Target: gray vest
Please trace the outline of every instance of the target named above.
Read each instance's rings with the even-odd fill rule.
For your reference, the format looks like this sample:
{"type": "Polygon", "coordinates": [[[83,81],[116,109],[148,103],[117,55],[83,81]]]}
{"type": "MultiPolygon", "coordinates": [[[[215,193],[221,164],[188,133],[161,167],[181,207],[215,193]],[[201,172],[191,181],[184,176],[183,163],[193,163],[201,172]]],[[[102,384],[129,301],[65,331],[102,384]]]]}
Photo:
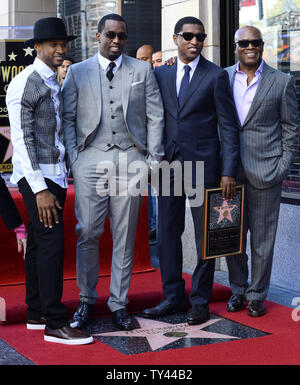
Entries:
{"type": "Polygon", "coordinates": [[[111,82],[107,78],[105,73],[100,66],[101,87],[102,97],[101,96],[102,104],[102,112],[101,121],[95,138],[92,143],[92,146],[96,147],[103,151],[107,151],[114,146],[117,146],[123,150],[125,150],[134,145],[134,143],[127,129],[124,118],[123,112],[121,92],[122,88],[122,65],[115,74],[111,82]]]}

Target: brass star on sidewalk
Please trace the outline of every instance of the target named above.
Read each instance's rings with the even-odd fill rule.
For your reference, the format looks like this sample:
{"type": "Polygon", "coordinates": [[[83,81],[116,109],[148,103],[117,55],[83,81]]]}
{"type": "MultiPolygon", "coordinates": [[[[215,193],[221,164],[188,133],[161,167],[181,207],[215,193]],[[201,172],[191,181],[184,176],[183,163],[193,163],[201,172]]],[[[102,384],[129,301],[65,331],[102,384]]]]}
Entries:
{"type": "Polygon", "coordinates": [[[189,338],[222,339],[238,339],[238,337],[205,331],[203,329],[206,327],[222,320],[221,318],[210,320],[200,325],[191,326],[186,323],[173,324],[152,320],[146,319],[139,317],[135,317],[141,327],[140,329],[136,329],[129,331],[120,331],[104,333],[94,334],[94,336],[118,337],[146,337],[151,349],[154,351],[182,338],[189,338]]]}

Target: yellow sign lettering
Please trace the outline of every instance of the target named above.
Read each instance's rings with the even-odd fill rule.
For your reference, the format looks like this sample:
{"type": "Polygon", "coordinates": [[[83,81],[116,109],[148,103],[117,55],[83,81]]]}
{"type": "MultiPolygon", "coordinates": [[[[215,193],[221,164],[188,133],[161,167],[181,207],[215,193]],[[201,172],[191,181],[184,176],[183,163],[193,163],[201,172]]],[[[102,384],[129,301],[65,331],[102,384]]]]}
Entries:
{"type": "Polygon", "coordinates": [[[3,67],[2,65],[1,70],[2,70],[2,74],[3,82],[9,82],[9,78],[11,67],[6,67],[8,66],[3,67]]]}

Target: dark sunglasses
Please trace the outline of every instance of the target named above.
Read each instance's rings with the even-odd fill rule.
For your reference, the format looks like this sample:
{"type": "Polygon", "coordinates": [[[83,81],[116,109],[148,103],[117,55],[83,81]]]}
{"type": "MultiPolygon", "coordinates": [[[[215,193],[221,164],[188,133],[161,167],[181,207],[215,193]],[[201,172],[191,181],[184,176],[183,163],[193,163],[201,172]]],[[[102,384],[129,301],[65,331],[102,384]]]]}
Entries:
{"type": "Polygon", "coordinates": [[[112,40],[115,39],[116,36],[118,36],[118,39],[121,40],[126,40],[127,38],[127,34],[125,32],[121,32],[117,33],[113,31],[109,31],[105,33],[105,35],[108,39],[112,40]]]}
{"type": "Polygon", "coordinates": [[[247,48],[249,45],[250,43],[253,47],[257,48],[261,46],[263,42],[262,39],[257,39],[253,40],[241,40],[236,43],[237,44],[238,44],[240,48],[247,48]]]}
{"type": "Polygon", "coordinates": [[[180,36],[184,38],[184,40],[189,41],[191,41],[195,36],[198,42],[203,42],[205,39],[207,35],[203,33],[199,33],[195,34],[190,32],[184,32],[182,33],[176,33],[177,36],[180,36]]]}

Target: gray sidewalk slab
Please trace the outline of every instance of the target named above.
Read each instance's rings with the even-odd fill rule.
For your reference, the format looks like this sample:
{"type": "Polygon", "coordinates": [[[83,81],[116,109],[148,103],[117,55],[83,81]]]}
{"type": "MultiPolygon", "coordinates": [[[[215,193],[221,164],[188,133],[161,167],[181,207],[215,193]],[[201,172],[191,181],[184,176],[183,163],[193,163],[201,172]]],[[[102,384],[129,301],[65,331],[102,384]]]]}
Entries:
{"type": "Polygon", "coordinates": [[[35,364],[17,352],[11,347],[2,340],[0,338],[0,365],[35,365],[35,364]]]}
{"type": "MultiPolygon", "coordinates": [[[[292,308],[295,308],[292,304],[293,299],[295,298],[299,298],[298,303],[300,303],[300,293],[294,291],[279,287],[272,285],[274,286],[270,286],[269,291],[267,298],[267,300],[269,300],[278,304],[292,308]]],[[[227,272],[219,271],[215,271],[214,280],[215,282],[229,287],[228,274],[227,272]]]]}

